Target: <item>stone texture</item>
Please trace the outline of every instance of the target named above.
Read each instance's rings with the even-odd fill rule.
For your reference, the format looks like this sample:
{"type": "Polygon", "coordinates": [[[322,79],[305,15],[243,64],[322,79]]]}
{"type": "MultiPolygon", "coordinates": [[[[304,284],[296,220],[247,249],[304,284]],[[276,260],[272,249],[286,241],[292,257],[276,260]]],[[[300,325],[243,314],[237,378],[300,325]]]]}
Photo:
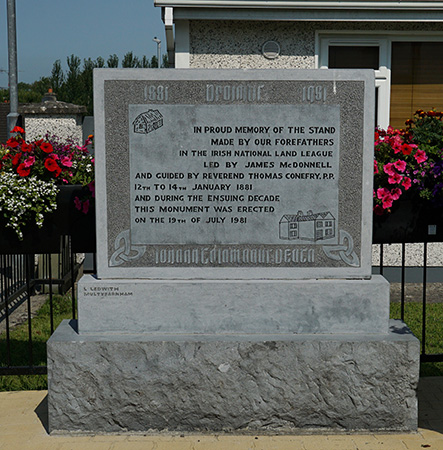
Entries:
{"type": "Polygon", "coordinates": [[[78,282],[78,303],[79,333],[153,333],[166,334],[193,333],[216,334],[222,333],[239,334],[243,333],[260,334],[285,333],[367,333],[387,333],[389,312],[389,283],[380,275],[368,280],[254,280],[250,281],[208,280],[197,282],[193,280],[146,280],[98,279],[88,274],[78,282]]]}
{"type": "Polygon", "coordinates": [[[48,342],[49,422],[50,431],[65,432],[83,431],[108,432],[160,430],[191,431],[221,431],[250,432],[267,430],[280,433],[311,430],[415,430],[417,426],[417,404],[416,393],[419,369],[419,342],[401,322],[392,321],[390,335],[336,335],[332,337],[318,335],[208,336],[197,335],[159,336],[79,336],[72,327],[77,323],[64,321],[48,342]]]}

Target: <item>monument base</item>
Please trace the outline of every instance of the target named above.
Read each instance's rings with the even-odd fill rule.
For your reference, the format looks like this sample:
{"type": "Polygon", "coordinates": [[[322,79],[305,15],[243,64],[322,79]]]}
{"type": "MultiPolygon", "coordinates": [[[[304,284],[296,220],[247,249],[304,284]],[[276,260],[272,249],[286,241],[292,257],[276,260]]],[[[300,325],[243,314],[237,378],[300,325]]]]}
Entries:
{"type": "Polygon", "coordinates": [[[108,334],[143,333],[164,335],[189,334],[314,334],[354,333],[361,334],[387,333],[389,313],[389,284],[383,276],[375,275],[371,279],[339,280],[192,280],[98,279],[91,275],[84,275],[78,283],[78,302],[79,334],[108,334]]]}
{"type": "Polygon", "coordinates": [[[280,433],[339,431],[413,431],[417,429],[417,402],[416,391],[419,374],[419,342],[401,321],[391,321],[389,334],[278,335],[78,335],[76,321],[64,321],[48,341],[49,426],[51,432],[92,432],[96,433],[138,431],[222,432],[247,433],[273,432],[280,433]]]}

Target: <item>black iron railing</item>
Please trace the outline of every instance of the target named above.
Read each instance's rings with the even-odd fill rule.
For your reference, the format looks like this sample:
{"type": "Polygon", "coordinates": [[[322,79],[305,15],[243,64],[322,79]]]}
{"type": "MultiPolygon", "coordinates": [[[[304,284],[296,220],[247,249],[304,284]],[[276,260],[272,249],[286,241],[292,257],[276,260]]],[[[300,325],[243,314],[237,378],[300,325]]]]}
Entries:
{"type": "Polygon", "coordinates": [[[55,292],[63,294],[71,289],[72,303],[72,318],[76,318],[76,304],[74,284],[81,267],[75,260],[75,254],[72,250],[69,237],[62,237],[61,242],[60,253],[56,254],[36,255],[32,254],[20,255],[0,255],[0,343],[3,350],[0,356],[0,375],[24,375],[47,374],[47,365],[35,365],[34,358],[34,349],[32,323],[32,302],[35,294],[44,293],[48,295],[50,314],[50,329],[52,334],[54,330],[54,305],[53,296],[55,292]],[[12,364],[14,347],[11,337],[11,320],[21,306],[26,308],[27,339],[27,365],[16,365],[12,364]]]}
{"type": "MultiPolygon", "coordinates": [[[[421,353],[420,358],[421,362],[443,362],[443,353],[431,354],[427,353],[427,340],[428,336],[427,317],[427,308],[428,304],[427,299],[429,266],[428,265],[428,242],[423,242],[422,262],[414,260],[415,267],[410,267],[407,263],[406,259],[407,243],[396,244],[401,246],[401,265],[394,267],[385,267],[384,262],[384,244],[379,244],[379,263],[378,270],[380,274],[384,275],[388,268],[392,272],[388,278],[393,278],[392,269],[399,273],[399,277],[395,277],[400,284],[400,316],[401,320],[405,321],[406,289],[408,275],[421,285],[421,299],[417,298],[414,301],[421,301],[422,306],[421,325],[421,353]]],[[[432,267],[434,274],[433,278],[443,284],[443,267],[432,267]]],[[[442,288],[440,301],[443,303],[443,288],[442,288]]]]}
{"type": "MultiPolygon", "coordinates": [[[[56,289],[60,295],[71,289],[72,301],[72,318],[76,318],[76,302],[74,284],[81,268],[75,261],[76,256],[71,247],[69,238],[65,239],[59,255],[40,255],[36,266],[35,255],[0,255],[0,340],[4,340],[6,355],[1,356],[0,375],[21,375],[46,374],[47,368],[43,365],[34,366],[34,347],[32,337],[32,298],[35,293],[44,292],[48,295],[50,312],[50,324],[51,334],[54,330],[53,305],[53,296],[56,289]],[[26,305],[27,314],[28,354],[28,365],[17,366],[12,364],[11,354],[14,350],[11,346],[10,331],[11,327],[10,320],[15,310],[21,305],[26,305]]],[[[443,361],[443,354],[428,354],[427,349],[427,340],[429,336],[427,326],[427,294],[429,269],[428,264],[428,243],[423,243],[423,259],[421,264],[413,269],[415,280],[419,277],[421,288],[422,316],[421,339],[421,362],[434,362],[443,361]]],[[[384,244],[380,244],[380,261],[374,272],[378,272],[391,278],[394,271],[396,280],[400,282],[400,318],[405,321],[405,313],[407,280],[411,273],[411,269],[406,260],[406,245],[404,242],[401,246],[401,263],[394,268],[384,265],[384,244]]],[[[443,281],[442,273],[443,268],[438,267],[439,274],[438,278],[443,281]]]]}

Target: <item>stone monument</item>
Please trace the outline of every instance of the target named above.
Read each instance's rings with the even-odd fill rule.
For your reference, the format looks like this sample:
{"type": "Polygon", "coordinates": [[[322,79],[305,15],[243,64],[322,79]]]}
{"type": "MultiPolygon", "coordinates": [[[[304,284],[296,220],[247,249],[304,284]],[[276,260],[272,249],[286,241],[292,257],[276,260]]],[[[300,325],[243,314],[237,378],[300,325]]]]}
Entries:
{"type": "Polygon", "coordinates": [[[95,105],[98,267],[96,276],[83,276],[78,285],[78,321],[64,321],[48,342],[49,422],[51,431],[64,432],[178,431],[293,432],[300,430],[415,430],[417,426],[417,388],[419,364],[419,343],[403,323],[389,320],[389,284],[382,276],[371,276],[374,79],[372,70],[129,70],[101,69],[94,73],[95,105]]]}

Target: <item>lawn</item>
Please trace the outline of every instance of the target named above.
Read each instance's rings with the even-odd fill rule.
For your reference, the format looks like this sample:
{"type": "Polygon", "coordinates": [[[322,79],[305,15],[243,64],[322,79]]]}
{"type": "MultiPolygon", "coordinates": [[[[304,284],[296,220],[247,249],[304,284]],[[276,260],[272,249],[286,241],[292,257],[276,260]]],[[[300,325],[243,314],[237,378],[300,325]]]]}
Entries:
{"type": "MultiPolygon", "coordinates": [[[[46,365],[46,342],[50,336],[50,307],[48,299],[32,320],[33,361],[35,366],[46,365]]],[[[443,303],[433,303],[427,305],[426,342],[426,354],[443,353],[443,303]]],[[[11,345],[11,366],[24,366],[29,364],[28,324],[24,323],[10,332],[11,345]]],[[[36,390],[47,389],[47,375],[25,375],[17,376],[0,376],[0,391],[27,390],[36,390]]],[[[405,321],[418,338],[422,340],[422,303],[408,302],[405,306],[405,321]]],[[[70,293],[63,296],[55,295],[53,299],[54,319],[54,329],[58,326],[63,319],[71,318],[72,310],[70,293]]],[[[420,376],[443,376],[443,362],[437,363],[421,363],[420,376]]],[[[1,334],[0,339],[0,366],[7,365],[6,334],[1,334]]],[[[391,318],[400,318],[400,302],[391,303],[391,318]]]]}
{"type": "MultiPolygon", "coordinates": [[[[33,360],[34,366],[46,365],[46,342],[49,338],[51,334],[50,317],[50,303],[48,298],[31,322],[32,326],[33,360]]],[[[24,366],[29,365],[29,357],[28,324],[27,322],[15,328],[10,332],[11,366],[24,366]]],[[[23,375],[17,376],[0,376],[0,391],[29,390],[38,390],[47,389],[47,375],[23,375]]],[[[56,295],[53,296],[53,305],[54,329],[58,326],[63,319],[67,319],[72,317],[72,301],[70,293],[64,296],[56,295]]],[[[0,366],[7,366],[7,361],[6,332],[0,335],[0,366]]]]}
{"type": "MultiPolygon", "coordinates": [[[[443,303],[431,303],[426,305],[426,337],[425,335],[426,354],[443,354],[443,303]]],[[[404,320],[416,337],[422,342],[422,312],[423,306],[421,302],[407,302],[405,305],[405,315],[404,320]]],[[[443,361],[436,363],[422,363],[420,369],[420,376],[443,376],[443,361]]],[[[391,318],[401,319],[401,306],[399,302],[391,303],[391,310],[390,314],[391,318]]]]}

